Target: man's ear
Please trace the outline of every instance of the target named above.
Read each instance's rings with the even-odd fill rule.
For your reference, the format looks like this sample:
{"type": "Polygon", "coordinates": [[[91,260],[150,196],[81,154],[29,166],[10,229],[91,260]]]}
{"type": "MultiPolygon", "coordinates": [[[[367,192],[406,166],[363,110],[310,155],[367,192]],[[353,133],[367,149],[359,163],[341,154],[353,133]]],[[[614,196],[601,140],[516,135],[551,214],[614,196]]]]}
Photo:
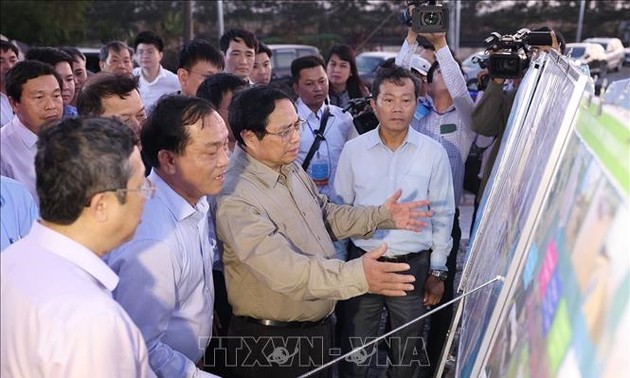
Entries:
{"type": "Polygon", "coordinates": [[[242,139],[244,143],[247,147],[251,148],[253,147],[253,143],[256,136],[251,130],[242,130],[240,134],[242,139]]]}
{"type": "Polygon", "coordinates": [[[183,87],[187,80],[188,79],[189,73],[185,68],[179,68],[177,71],[177,76],[179,80],[181,86],[183,87]]]}
{"type": "Polygon", "coordinates": [[[16,112],[15,110],[18,102],[13,99],[12,97],[8,97],[9,103],[14,113],[16,112]]]}
{"type": "Polygon", "coordinates": [[[101,71],[104,71],[104,69],[106,65],[104,61],[99,61],[99,66],[101,71]]]}
{"type": "Polygon", "coordinates": [[[158,153],[159,168],[166,174],[174,174],[176,171],[175,159],[175,155],[172,151],[164,150],[160,150],[158,153]]]}
{"type": "Polygon", "coordinates": [[[108,211],[107,194],[111,192],[96,193],[89,201],[89,206],[86,207],[84,211],[89,212],[90,216],[98,223],[104,222],[108,220],[108,211]]]}

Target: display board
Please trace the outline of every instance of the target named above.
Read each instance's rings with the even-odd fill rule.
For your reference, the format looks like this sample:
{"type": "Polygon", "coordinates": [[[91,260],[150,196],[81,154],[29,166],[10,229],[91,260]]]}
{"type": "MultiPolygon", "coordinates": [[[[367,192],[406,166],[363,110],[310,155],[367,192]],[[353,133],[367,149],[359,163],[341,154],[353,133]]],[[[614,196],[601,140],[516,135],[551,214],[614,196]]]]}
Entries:
{"type": "Polygon", "coordinates": [[[559,159],[569,137],[578,105],[589,78],[569,65],[565,59],[554,52],[539,58],[524,80],[510,117],[497,162],[494,166],[490,181],[490,191],[486,193],[480,207],[480,216],[477,221],[459,291],[465,291],[484,283],[499,275],[506,277],[505,285],[499,284],[466,297],[461,305],[461,329],[457,359],[457,374],[464,377],[478,376],[490,342],[494,339],[501,308],[506,304],[512,284],[511,279],[524,256],[541,208],[549,190],[559,159]]]}
{"type": "Polygon", "coordinates": [[[513,282],[506,304],[500,310],[500,316],[488,356],[477,358],[482,371],[474,376],[501,377],[618,377],[628,373],[628,342],[630,331],[628,308],[630,284],[628,249],[630,245],[630,212],[628,198],[630,187],[630,111],[593,103],[590,94],[584,93],[576,123],[577,131],[571,133],[554,178],[552,187],[537,220],[534,234],[528,245],[527,252],[511,282],[513,282]]]}

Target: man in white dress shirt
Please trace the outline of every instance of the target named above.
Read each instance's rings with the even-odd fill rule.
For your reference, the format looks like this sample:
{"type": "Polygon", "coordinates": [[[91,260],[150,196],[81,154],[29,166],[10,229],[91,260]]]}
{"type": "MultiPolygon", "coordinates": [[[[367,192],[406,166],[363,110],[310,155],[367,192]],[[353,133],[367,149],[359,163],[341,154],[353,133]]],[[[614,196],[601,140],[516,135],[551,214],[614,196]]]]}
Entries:
{"type": "Polygon", "coordinates": [[[180,82],[176,74],[164,68],[161,64],[163,57],[164,42],[158,35],[150,31],[143,31],[137,35],[134,43],[135,55],[135,59],[139,66],[133,69],[133,74],[139,78],[139,89],[142,100],[146,108],[149,112],[153,108],[160,97],[166,94],[174,94],[181,90],[180,82]]]}
{"type": "Polygon", "coordinates": [[[62,120],[41,133],[35,162],[40,196],[41,220],[34,224],[29,234],[6,249],[1,255],[0,294],[2,298],[0,340],[0,375],[10,377],[154,377],[148,363],[148,353],[141,333],[120,305],[113,300],[111,291],[116,287],[119,278],[101,259],[109,251],[132,236],[140,220],[145,199],[152,196],[154,189],[144,178],[142,162],[138,148],[134,145],[131,131],[118,121],[111,119],[74,119],[62,120]]]}
{"type": "Polygon", "coordinates": [[[1,40],[0,43],[0,108],[1,112],[0,119],[0,127],[8,123],[13,117],[13,112],[6,93],[5,82],[5,76],[9,69],[11,69],[18,61],[19,51],[15,45],[8,41],[1,40]]]}
{"type": "Polygon", "coordinates": [[[16,116],[0,130],[0,174],[14,179],[25,185],[36,201],[38,198],[35,183],[35,172],[34,161],[37,150],[37,135],[41,128],[47,123],[61,119],[63,113],[62,82],[52,66],[38,61],[28,60],[17,63],[7,74],[6,80],[7,95],[16,116]]]}
{"type": "Polygon", "coordinates": [[[138,231],[132,240],[118,248],[107,257],[108,264],[120,277],[120,283],[114,294],[115,299],[124,307],[143,333],[149,352],[150,365],[159,377],[197,377],[207,375],[197,368],[211,335],[214,296],[212,279],[213,241],[208,236],[208,203],[205,195],[216,194],[221,190],[228,161],[227,138],[228,132],[222,119],[207,100],[180,95],[162,97],[141,131],[142,152],[153,168],[148,178],[157,186],[156,197],[147,202],[138,231]]]}

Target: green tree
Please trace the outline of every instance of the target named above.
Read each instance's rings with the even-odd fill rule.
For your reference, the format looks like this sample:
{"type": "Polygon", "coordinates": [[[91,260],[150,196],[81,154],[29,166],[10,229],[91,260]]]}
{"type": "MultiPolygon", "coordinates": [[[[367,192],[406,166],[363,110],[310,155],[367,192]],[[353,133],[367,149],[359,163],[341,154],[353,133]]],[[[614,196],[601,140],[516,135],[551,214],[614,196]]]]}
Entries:
{"type": "Polygon", "coordinates": [[[58,45],[73,44],[77,41],[82,41],[85,37],[87,27],[85,21],[84,12],[89,3],[88,1],[75,2],[65,1],[1,1],[0,6],[0,30],[2,34],[12,39],[16,39],[30,45],[58,45]]]}

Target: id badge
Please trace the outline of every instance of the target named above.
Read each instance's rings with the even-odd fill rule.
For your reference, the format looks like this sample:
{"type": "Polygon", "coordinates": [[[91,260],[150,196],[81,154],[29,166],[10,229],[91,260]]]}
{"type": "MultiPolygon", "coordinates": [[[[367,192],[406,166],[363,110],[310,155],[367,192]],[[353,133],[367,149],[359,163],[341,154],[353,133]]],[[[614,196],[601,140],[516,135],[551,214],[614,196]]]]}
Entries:
{"type": "Polygon", "coordinates": [[[320,186],[324,186],[328,184],[329,177],[330,171],[329,166],[328,159],[313,159],[310,166],[310,175],[316,185],[320,186]]]}

